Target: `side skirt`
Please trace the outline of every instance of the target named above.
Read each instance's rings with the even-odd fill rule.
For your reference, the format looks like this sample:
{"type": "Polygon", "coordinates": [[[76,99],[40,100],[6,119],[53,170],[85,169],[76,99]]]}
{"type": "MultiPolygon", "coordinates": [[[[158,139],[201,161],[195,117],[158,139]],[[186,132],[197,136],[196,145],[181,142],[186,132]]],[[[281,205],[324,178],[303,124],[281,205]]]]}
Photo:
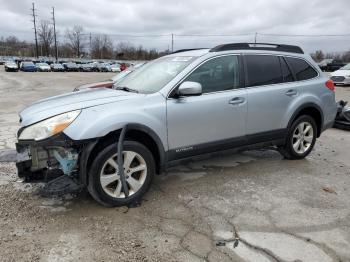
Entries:
{"type": "Polygon", "coordinates": [[[170,150],[166,153],[168,161],[166,167],[174,166],[180,163],[196,160],[206,159],[214,156],[228,154],[237,152],[245,150],[250,150],[272,146],[279,146],[284,144],[287,133],[287,129],[279,129],[281,130],[270,131],[236,138],[223,140],[215,142],[208,143],[197,145],[188,146],[183,148],[179,148],[170,150]]]}

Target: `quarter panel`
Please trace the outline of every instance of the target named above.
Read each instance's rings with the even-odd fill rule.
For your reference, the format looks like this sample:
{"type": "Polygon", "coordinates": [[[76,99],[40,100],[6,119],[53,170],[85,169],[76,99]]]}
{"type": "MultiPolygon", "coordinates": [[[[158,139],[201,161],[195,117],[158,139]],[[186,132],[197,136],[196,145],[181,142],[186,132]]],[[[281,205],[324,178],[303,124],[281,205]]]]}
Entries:
{"type": "Polygon", "coordinates": [[[311,105],[314,104],[322,110],[323,120],[324,125],[333,121],[335,117],[336,113],[336,107],[335,96],[334,92],[328,89],[325,85],[325,82],[329,79],[321,75],[321,76],[313,80],[296,82],[300,85],[298,89],[299,93],[298,97],[292,102],[286,110],[283,118],[282,125],[285,127],[287,127],[290,120],[294,113],[301,107],[307,104],[311,105]]]}

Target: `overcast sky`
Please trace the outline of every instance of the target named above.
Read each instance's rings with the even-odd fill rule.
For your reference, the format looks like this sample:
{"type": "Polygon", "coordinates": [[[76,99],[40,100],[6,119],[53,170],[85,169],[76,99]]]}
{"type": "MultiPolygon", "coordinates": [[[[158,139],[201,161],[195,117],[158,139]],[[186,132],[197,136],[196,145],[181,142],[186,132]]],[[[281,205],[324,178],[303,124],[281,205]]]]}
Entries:
{"type": "MultiPolygon", "coordinates": [[[[350,0],[189,0],[185,1],[145,0],[36,0],[37,19],[47,20],[51,18],[51,7],[55,6],[57,28],[60,33],[59,41],[64,41],[64,33],[66,28],[76,24],[83,26],[86,33],[98,33],[115,34],[112,38],[115,44],[119,41],[127,41],[135,45],[142,45],[148,48],[155,48],[163,50],[171,47],[171,33],[175,34],[174,41],[174,49],[200,47],[211,47],[221,43],[254,41],[254,33],[277,34],[292,34],[296,35],[313,34],[331,35],[338,34],[348,34],[348,37],[282,37],[257,35],[258,42],[288,43],[301,45],[304,49],[310,52],[320,49],[330,52],[350,50],[350,0]],[[186,34],[207,34],[216,35],[220,34],[237,35],[226,37],[205,37],[201,36],[193,37],[175,36],[186,34]],[[138,35],[167,35],[160,37],[135,38],[128,36],[115,36],[119,34],[138,35]],[[246,36],[238,36],[241,34],[251,34],[246,36]]],[[[0,0],[0,36],[14,35],[22,39],[30,41],[34,40],[30,11],[32,0],[0,0]]]]}

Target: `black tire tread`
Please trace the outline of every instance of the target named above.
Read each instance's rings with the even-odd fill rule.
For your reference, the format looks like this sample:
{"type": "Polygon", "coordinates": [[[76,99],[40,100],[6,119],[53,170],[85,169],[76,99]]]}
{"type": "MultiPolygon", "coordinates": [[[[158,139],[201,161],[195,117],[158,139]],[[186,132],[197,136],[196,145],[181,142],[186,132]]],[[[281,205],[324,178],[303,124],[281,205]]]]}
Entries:
{"type": "Polygon", "coordinates": [[[316,135],[315,136],[314,134],[314,139],[310,148],[307,152],[302,155],[297,154],[294,150],[292,146],[291,140],[291,136],[293,136],[293,132],[296,127],[300,122],[305,121],[309,121],[313,127],[314,131],[314,133],[317,134],[317,126],[315,121],[311,116],[307,115],[301,115],[293,122],[288,131],[288,136],[287,134],[286,142],[284,146],[278,149],[281,154],[285,159],[292,160],[296,160],[305,158],[312,150],[314,146],[316,139],[316,135]]]}

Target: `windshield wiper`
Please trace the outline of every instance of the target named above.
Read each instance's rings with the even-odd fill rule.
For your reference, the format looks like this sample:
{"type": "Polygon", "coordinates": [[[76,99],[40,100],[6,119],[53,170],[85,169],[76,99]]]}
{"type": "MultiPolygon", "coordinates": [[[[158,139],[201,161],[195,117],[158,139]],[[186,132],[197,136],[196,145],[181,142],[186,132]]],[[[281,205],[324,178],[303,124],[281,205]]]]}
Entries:
{"type": "Polygon", "coordinates": [[[124,86],[125,87],[117,87],[116,90],[121,90],[129,92],[139,93],[139,91],[134,89],[129,88],[124,86]]]}

